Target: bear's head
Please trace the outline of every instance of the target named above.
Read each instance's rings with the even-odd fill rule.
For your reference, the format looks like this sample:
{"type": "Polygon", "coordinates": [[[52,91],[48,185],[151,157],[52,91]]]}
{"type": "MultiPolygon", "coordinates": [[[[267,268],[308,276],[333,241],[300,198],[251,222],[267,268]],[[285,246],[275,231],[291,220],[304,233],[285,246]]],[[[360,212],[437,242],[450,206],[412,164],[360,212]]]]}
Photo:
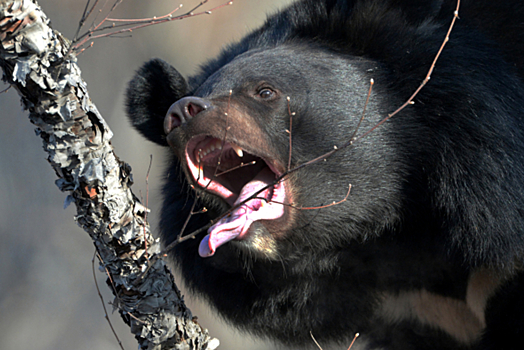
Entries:
{"type": "MultiPolygon", "coordinates": [[[[374,94],[365,108],[370,81],[370,72],[375,71],[372,62],[338,55],[326,48],[313,45],[297,44],[249,51],[237,56],[198,84],[190,87],[176,70],[161,60],[152,60],[143,66],[131,83],[128,92],[128,113],[135,126],[150,140],[170,146],[175,156],[176,167],[184,173],[183,179],[177,177],[174,181],[188,183],[192,189],[181,197],[197,197],[201,211],[204,207],[208,213],[193,215],[203,225],[210,225],[200,243],[199,252],[202,257],[213,256],[218,248],[229,242],[228,254],[238,255],[238,250],[255,256],[276,260],[303,254],[305,250],[328,250],[347,245],[353,239],[365,239],[394,223],[399,197],[399,168],[395,142],[391,142],[386,128],[380,129],[366,140],[342,149],[337,149],[378,122],[383,113],[380,99],[374,94]],[[347,195],[352,184],[357,186],[347,195]]],[[[162,230],[172,241],[179,233],[180,228],[164,215],[162,230]]],[[[188,214],[181,206],[177,208],[183,221],[188,214]]],[[[191,234],[187,229],[181,234],[191,234]]]]}

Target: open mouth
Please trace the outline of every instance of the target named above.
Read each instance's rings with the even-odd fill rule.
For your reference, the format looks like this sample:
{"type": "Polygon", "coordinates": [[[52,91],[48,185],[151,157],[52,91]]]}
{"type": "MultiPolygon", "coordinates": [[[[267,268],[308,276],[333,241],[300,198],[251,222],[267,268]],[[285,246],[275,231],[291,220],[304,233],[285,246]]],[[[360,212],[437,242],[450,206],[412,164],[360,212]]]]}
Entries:
{"type": "Polygon", "coordinates": [[[275,182],[279,175],[274,166],[260,157],[247,152],[237,145],[211,136],[201,135],[191,138],[186,147],[186,158],[191,175],[200,187],[222,198],[234,208],[230,214],[220,220],[208,229],[208,235],[200,242],[199,253],[202,257],[212,256],[218,247],[234,239],[239,240],[245,238],[252,223],[258,220],[272,220],[280,218],[284,214],[285,188],[284,181],[275,182]]]}

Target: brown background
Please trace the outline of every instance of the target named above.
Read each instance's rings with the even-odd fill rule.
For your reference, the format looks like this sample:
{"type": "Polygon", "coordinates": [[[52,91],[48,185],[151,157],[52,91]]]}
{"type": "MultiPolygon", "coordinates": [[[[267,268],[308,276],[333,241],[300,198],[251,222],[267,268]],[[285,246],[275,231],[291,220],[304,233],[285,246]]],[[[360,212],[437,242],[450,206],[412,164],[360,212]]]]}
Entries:
{"type": "MultiPolygon", "coordinates": [[[[40,140],[34,133],[26,112],[22,111],[17,93],[13,89],[0,96],[0,349],[10,350],[113,349],[119,348],[104,318],[104,313],[93,282],[91,265],[94,249],[88,236],[73,221],[74,207],[62,208],[65,197],[54,184],[55,176],[45,159],[40,140]]],[[[150,217],[154,232],[159,203],[159,191],[165,158],[164,150],[145,141],[129,127],[123,113],[123,93],[127,82],[141,63],[152,57],[160,57],[170,62],[186,77],[196,71],[199,64],[218,53],[222,45],[238,39],[262,23],[267,14],[275,12],[291,0],[236,0],[233,5],[208,15],[141,29],[128,38],[107,38],[96,41],[93,47],[79,57],[79,63],[93,100],[114,131],[113,143],[118,155],[133,166],[135,183],[133,190],[138,196],[145,195],[145,178],[150,154],[155,155],[150,178],[150,206],[153,211],[150,217]]],[[[273,348],[271,344],[257,341],[226,326],[209,309],[186,294],[186,300],[203,325],[210,329],[211,334],[221,339],[221,349],[244,349],[259,350],[273,348]]],[[[51,19],[54,27],[70,38],[74,35],[78,21],[85,5],[85,0],[41,0],[40,4],[51,19]]],[[[124,0],[113,17],[122,18],[150,17],[167,13],[180,3],[167,0],[124,0]]],[[[137,344],[119,317],[115,314],[110,317],[126,349],[137,349],[137,344]]],[[[96,274],[107,304],[112,298],[104,282],[104,275],[97,270],[96,274]]],[[[200,1],[184,0],[183,10],[189,10],[200,1]]],[[[223,0],[210,0],[206,8],[220,4],[223,0]]],[[[0,91],[7,87],[0,82],[0,91]]]]}

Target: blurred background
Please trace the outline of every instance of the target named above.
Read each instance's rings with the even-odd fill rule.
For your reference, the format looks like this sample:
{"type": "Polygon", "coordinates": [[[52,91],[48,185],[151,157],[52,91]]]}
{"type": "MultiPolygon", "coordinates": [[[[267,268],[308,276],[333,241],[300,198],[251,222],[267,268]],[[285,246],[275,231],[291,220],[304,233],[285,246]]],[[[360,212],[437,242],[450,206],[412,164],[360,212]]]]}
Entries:
{"type": "MultiPolygon", "coordinates": [[[[73,219],[75,212],[74,206],[63,209],[65,195],[54,184],[56,178],[46,159],[40,138],[36,136],[15,90],[11,90],[0,95],[0,349],[11,350],[120,349],[104,317],[104,313],[92,276],[92,261],[94,248],[88,235],[76,225],[73,219]]],[[[153,57],[160,57],[171,63],[186,77],[196,72],[200,64],[217,54],[222,46],[238,39],[261,24],[267,16],[292,0],[235,0],[233,5],[205,15],[148,27],[133,32],[130,38],[105,38],[95,41],[94,46],[79,56],[79,62],[92,99],[114,132],[113,144],[118,156],[132,166],[135,183],[133,190],[136,195],[145,197],[145,179],[151,153],[154,161],[149,179],[149,206],[153,210],[149,218],[154,233],[160,201],[159,197],[166,151],[144,140],[128,125],[123,110],[123,94],[127,83],[141,63],[153,57]]],[[[220,349],[249,349],[256,350],[273,349],[275,345],[254,339],[227,326],[206,306],[184,292],[187,303],[202,325],[221,341],[220,349]]],[[[73,38],[87,0],[39,0],[40,4],[55,28],[68,38],[73,38]]],[[[112,16],[118,18],[138,18],[160,16],[173,10],[181,3],[167,0],[124,0],[112,16]]],[[[125,349],[137,349],[137,344],[117,313],[109,316],[125,349]]],[[[113,299],[104,282],[106,277],[97,269],[96,274],[106,304],[113,299]]],[[[201,3],[196,0],[183,0],[182,13],[201,3]]],[[[225,2],[225,0],[210,0],[203,9],[209,9],[225,2]]],[[[8,87],[0,82],[0,91],[8,87]]],[[[182,286],[177,276],[177,283],[182,286]]]]}

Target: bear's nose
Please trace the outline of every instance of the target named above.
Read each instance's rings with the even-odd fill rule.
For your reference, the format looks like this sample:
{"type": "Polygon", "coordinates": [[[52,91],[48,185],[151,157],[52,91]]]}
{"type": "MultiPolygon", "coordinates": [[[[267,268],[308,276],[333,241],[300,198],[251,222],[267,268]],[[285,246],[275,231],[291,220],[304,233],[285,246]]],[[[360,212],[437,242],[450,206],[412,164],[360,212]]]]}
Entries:
{"type": "Polygon", "coordinates": [[[202,111],[208,109],[212,104],[208,101],[199,97],[191,96],[189,97],[185,97],[172,104],[169,109],[164,120],[164,131],[167,136],[170,132],[174,129],[185,123],[202,111]]]}

